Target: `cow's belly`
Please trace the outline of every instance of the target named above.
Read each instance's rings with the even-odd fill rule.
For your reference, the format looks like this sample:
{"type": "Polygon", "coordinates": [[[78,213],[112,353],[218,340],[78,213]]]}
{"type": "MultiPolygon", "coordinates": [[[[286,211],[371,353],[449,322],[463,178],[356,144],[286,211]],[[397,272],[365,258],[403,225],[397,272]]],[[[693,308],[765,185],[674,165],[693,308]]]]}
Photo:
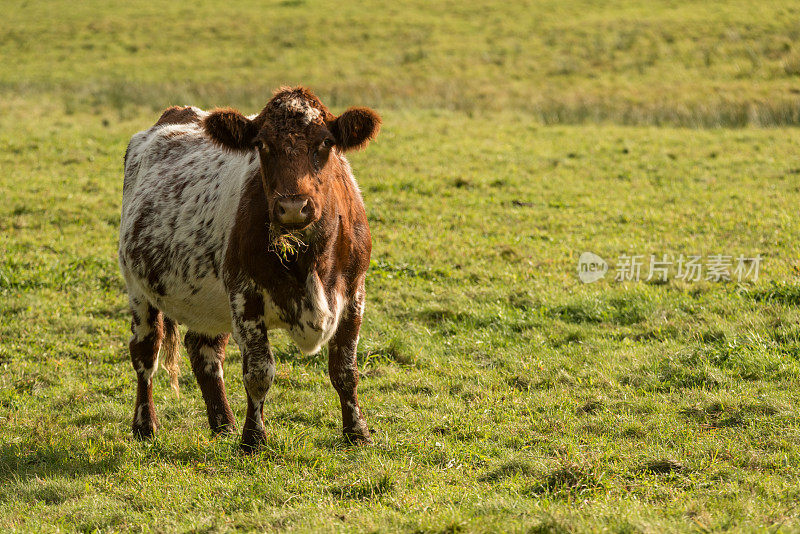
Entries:
{"type": "Polygon", "coordinates": [[[199,294],[181,298],[165,298],[162,309],[166,314],[193,331],[211,336],[232,331],[232,321],[229,303],[225,292],[209,294],[199,294]]]}
{"type": "Polygon", "coordinates": [[[141,289],[152,303],[168,317],[185,326],[192,331],[211,336],[232,331],[232,319],[228,297],[221,279],[211,276],[202,279],[194,280],[191,285],[185,284],[178,280],[173,280],[170,284],[166,284],[167,288],[163,295],[158,293],[154,288],[140,285],[141,289]]]}

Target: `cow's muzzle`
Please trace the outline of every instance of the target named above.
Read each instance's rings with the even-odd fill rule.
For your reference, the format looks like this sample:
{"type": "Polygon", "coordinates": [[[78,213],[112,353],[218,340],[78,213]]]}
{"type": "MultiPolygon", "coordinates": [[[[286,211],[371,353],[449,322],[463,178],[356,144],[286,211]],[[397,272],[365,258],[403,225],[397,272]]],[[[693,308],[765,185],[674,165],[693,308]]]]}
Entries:
{"type": "Polygon", "coordinates": [[[273,221],[288,229],[299,229],[303,228],[312,222],[315,210],[313,200],[306,196],[296,195],[294,196],[281,198],[276,201],[273,212],[273,221]]]}

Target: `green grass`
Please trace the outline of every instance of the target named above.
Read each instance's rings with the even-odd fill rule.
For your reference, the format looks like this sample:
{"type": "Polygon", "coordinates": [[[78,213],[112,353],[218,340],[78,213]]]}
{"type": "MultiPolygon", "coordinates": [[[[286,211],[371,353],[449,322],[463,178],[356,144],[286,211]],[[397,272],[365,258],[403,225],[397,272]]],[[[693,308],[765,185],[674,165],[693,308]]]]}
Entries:
{"type": "Polygon", "coordinates": [[[65,2],[17,2],[4,7],[4,24],[0,31],[0,87],[8,92],[55,96],[69,113],[84,107],[126,109],[135,104],[161,109],[165,102],[262,107],[265,95],[284,82],[312,85],[325,101],[338,106],[357,101],[386,108],[426,107],[478,113],[505,110],[528,114],[548,123],[610,121],[618,123],[693,126],[800,125],[800,3],[781,1],[648,2],[629,0],[600,8],[592,1],[484,2],[375,2],[329,5],[314,1],[240,2],[230,6],[211,0],[191,2],[126,2],[109,10],[105,2],[90,0],[77,4],[65,2]]]}
{"type": "MultiPolygon", "coordinates": [[[[578,2],[474,8],[455,4],[326,8],[303,1],[235,7],[209,2],[107,8],[91,4],[9,5],[0,34],[0,457],[0,530],[71,532],[285,530],[311,531],[524,532],[797,531],[800,478],[800,245],[798,132],[790,128],[695,129],[681,126],[796,124],[797,119],[735,119],[737,106],[794,110],[799,5],[783,3],[755,7],[743,2],[702,4],[626,2],[605,10],[578,2]],[[338,399],[327,378],[326,353],[303,357],[281,332],[272,336],[279,366],[267,410],[268,443],[259,455],[241,456],[236,439],[211,439],[199,390],[184,356],[180,398],[176,398],[163,371],[156,378],[156,405],[162,428],[156,440],[142,445],[129,436],[135,385],[126,345],[130,336],[125,291],[115,262],[124,148],[131,134],[150,125],[168,104],[234,105],[254,113],[278,84],[308,83],[339,112],[349,105],[375,105],[385,118],[380,138],[351,159],[365,197],[374,241],[366,315],[359,350],[362,398],[376,446],[351,448],[341,440],[338,399]],[[577,257],[587,249],[614,263],[621,254],[764,255],[760,280],[754,283],[616,283],[611,276],[588,286],[577,280],[577,257]]],[[[238,348],[230,346],[227,364],[228,396],[241,424],[245,406],[238,348]]]]}

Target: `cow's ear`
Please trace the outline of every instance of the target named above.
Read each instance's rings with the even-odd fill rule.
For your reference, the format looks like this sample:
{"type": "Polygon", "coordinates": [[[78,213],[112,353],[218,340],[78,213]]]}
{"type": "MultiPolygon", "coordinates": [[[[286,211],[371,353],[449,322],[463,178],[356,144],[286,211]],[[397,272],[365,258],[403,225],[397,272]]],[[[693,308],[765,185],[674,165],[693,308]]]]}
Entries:
{"type": "Polygon", "coordinates": [[[380,129],[381,123],[381,118],[376,112],[368,108],[350,108],[345,112],[334,120],[328,126],[336,141],[336,145],[344,151],[364,148],[370,141],[376,137],[380,129]]]}
{"type": "Polygon", "coordinates": [[[256,142],[256,137],[259,132],[259,125],[253,120],[249,119],[236,110],[228,108],[224,109],[216,109],[204,118],[202,125],[209,137],[216,143],[232,150],[244,151],[253,149],[256,142]]]}

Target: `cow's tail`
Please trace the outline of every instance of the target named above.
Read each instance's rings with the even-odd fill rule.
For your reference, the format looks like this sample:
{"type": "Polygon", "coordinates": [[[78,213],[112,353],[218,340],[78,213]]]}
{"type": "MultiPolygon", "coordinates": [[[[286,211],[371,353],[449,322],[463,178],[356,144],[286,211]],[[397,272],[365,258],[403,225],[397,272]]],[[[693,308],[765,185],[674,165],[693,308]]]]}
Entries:
{"type": "Polygon", "coordinates": [[[164,315],[163,323],[164,329],[164,337],[162,343],[162,349],[163,358],[161,358],[161,365],[169,373],[171,386],[175,393],[179,395],[178,377],[180,373],[178,364],[179,348],[179,338],[178,323],[164,315]]]}

